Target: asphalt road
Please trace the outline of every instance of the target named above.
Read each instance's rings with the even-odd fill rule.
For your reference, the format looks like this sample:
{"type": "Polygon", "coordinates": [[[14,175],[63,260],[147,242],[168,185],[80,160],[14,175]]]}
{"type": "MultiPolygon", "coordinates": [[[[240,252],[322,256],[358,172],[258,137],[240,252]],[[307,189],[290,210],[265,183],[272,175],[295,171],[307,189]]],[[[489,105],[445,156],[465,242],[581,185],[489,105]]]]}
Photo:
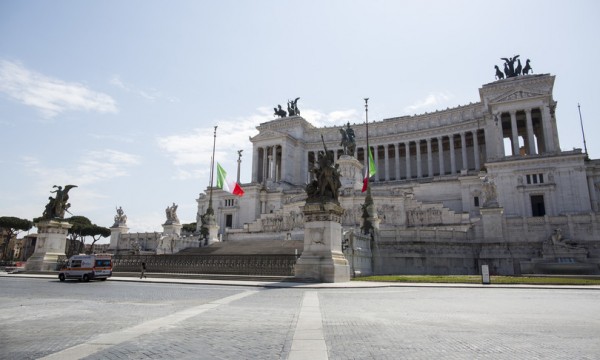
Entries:
{"type": "Polygon", "coordinates": [[[113,281],[83,283],[75,281],[62,283],[53,278],[0,277],[0,358],[5,359],[372,359],[600,359],[600,290],[580,289],[453,287],[326,288],[238,286],[194,283],[184,284],[113,281]]]}

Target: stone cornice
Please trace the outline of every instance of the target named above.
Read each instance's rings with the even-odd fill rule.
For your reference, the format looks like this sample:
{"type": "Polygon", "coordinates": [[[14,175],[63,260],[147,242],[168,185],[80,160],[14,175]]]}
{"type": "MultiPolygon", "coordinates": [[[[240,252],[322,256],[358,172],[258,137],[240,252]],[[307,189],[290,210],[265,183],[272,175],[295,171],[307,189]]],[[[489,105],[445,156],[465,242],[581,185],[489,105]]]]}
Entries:
{"type": "Polygon", "coordinates": [[[260,146],[282,145],[282,138],[290,142],[296,146],[300,141],[291,135],[287,133],[274,131],[270,130],[265,131],[261,132],[255,136],[248,139],[255,145],[260,142],[260,146]]]}
{"type": "Polygon", "coordinates": [[[549,97],[552,99],[552,93],[555,76],[548,74],[541,74],[537,75],[528,75],[515,77],[497,81],[483,85],[479,90],[481,101],[488,112],[493,104],[514,102],[529,98],[534,99],[543,99],[549,97]]]}
{"type": "Polygon", "coordinates": [[[563,152],[558,154],[548,155],[520,156],[487,162],[486,167],[491,170],[494,169],[501,169],[506,168],[513,169],[517,166],[534,166],[538,168],[541,166],[549,168],[556,168],[557,164],[569,162],[572,163],[575,161],[580,162],[583,166],[583,161],[586,155],[580,152],[571,151],[569,152],[563,152]]]}
{"type": "Polygon", "coordinates": [[[273,120],[268,122],[262,123],[258,126],[257,125],[257,130],[264,131],[268,129],[275,130],[280,130],[300,126],[306,129],[314,129],[315,127],[303,118],[300,116],[293,116],[291,117],[287,117],[273,120]]]}

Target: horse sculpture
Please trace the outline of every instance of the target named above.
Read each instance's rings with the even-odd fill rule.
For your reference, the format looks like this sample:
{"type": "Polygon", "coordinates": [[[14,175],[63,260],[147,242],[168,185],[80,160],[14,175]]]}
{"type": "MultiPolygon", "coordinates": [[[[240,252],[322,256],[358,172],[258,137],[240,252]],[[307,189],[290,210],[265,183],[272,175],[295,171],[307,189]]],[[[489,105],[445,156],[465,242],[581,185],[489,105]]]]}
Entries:
{"type": "Polygon", "coordinates": [[[527,59],[526,62],[526,64],[522,71],[522,74],[525,75],[529,74],[530,70],[532,73],[533,71],[530,65],[530,59],[527,59]]]}
{"type": "Polygon", "coordinates": [[[495,76],[496,80],[501,80],[505,78],[518,77],[516,76],[527,75],[533,71],[530,65],[530,59],[527,59],[524,67],[523,67],[519,58],[520,55],[515,55],[514,57],[508,58],[501,58],[501,60],[504,60],[504,71],[502,71],[497,65],[493,67],[496,69],[495,76]]]}
{"type": "Polygon", "coordinates": [[[504,75],[497,65],[494,66],[496,70],[495,78],[499,80],[504,79],[504,75]]]}
{"type": "Polygon", "coordinates": [[[274,108],[274,115],[279,116],[281,118],[286,117],[287,115],[286,111],[282,109],[281,105],[278,105],[278,108],[274,108]]]}
{"type": "Polygon", "coordinates": [[[343,147],[343,151],[345,155],[353,156],[356,148],[355,137],[354,130],[350,126],[349,121],[346,129],[340,128],[339,130],[342,136],[341,144],[339,145],[343,147]]]}

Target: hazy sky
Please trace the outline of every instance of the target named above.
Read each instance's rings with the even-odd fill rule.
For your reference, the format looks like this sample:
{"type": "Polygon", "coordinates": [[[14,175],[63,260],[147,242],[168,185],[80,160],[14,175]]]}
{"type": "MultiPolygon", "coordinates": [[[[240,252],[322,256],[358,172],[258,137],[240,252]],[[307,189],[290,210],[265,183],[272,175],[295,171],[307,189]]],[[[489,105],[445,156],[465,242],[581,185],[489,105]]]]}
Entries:
{"type": "Polygon", "coordinates": [[[1,157],[0,215],[32,219],[41,215],[53,185],[78,184],[70,193],[71,213],[88,217],[98,225],[111,227],[117,206],[123,206],[131,232],[162,231],[166,207],[177,202],[180,221],[195,222],[198,195],[208,186],[214,125],[218,125],[215,159],[235,178],[237,151],[243,149],[241,182],[251,181],[251,144],[247,138],[256,134],[256,125],[273,119],[273,107],[296,97],[304,118],[318,126],[364,122],[364,97],[369,97],[369,121],[455,107],[479,101],[479,87],[494,80],[494,65],[502,65],[500,58],[519,54],[522,59],[530,58],[534,73],[556,74],[554,92],[561,149],[583,148],[577,103],[581,106],[590,157],[600,158],[599,126],[600,1],[147,1],[26,1],[0,0],[0,111],[1,157]]]}

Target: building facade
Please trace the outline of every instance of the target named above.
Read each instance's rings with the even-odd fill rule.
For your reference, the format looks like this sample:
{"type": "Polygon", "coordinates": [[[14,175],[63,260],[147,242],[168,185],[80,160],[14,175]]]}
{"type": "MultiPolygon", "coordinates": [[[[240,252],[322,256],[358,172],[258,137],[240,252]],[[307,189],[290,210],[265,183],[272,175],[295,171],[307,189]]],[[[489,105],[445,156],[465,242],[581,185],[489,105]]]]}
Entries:
{"type": "MultiPolygon", "coordinates": [[[[513,77],[483,85],[479,90],[480,102],[420,115],[396,117],[369,123],[369,143],[378,172],[371,180],[371,190],[379,219],[371,249],[351,248],[346,256],[372,256],[371,268],[365,272],[421,274],[478,273],[482,264],[490,265],[493,273],[508,274],[549,271],[597,271],[600,257],[600,228],[598,219],[600,207],[600,160],[591,160],[579,149],[561,151],[555,113],[557,103],[553,97],[554,75],[539,74],[513,77]],[[564,250],[561,258],[550,255],[559,247],[564,250]],[[559,232],[552,248],[543,248],[559,232]],[[569,256],[569,248],[577,250],[579,255],[569,256]]],[[[259,125],[258,134],[250,139],[253,145],[251,183],[242,184],[246,194],[240,198],[213,188],[213,206],[223,241],[263,239],[280,240],[302,240],[304,235],[302,207],[306,198],[305,185],[311,181],[311,172],[325,146],[335,156],[343,178],[339,200],[345,211],[342,222],[344,232],[358,232],[361,225],[361,209],[365,196],[361,191],[363,169],[367,161],[365,123],[350,125],[356,134],[356,150],[346,156],[341,145],[340,127],[317,128],[298,115],[276,119],[259,125]]],[[[208,205],[208,190],[198,197],[198,224],[208,205]]]]}

